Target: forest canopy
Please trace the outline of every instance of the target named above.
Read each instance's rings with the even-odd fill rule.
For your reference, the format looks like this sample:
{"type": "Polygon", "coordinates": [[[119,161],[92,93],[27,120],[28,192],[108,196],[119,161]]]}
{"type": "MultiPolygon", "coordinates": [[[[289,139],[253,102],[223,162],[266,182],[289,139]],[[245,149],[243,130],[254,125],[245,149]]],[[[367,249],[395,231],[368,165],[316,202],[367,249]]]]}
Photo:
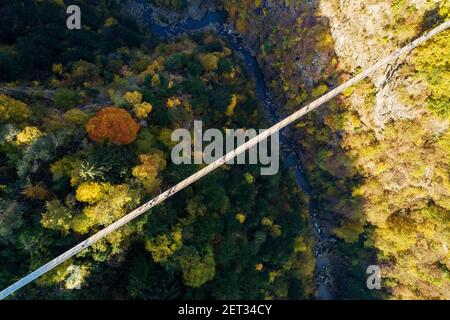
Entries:
{"type": "MultiPolygon", "coordinates": [[[[157,44],[138,32],[137,27],[121,14],[114,2],[90,4],[81,1],[89,25],[76,35],[56,30],[64,16],[58,1],[20,1],[2,5],[0,42],[14,50],[1,52],[0,64],[2,81],[15,81],[28,90],[24,95],[0,94],[0,256],[5,265],[0,272],[0,287],[5,287],[83,239],[120,218],[141,204],[200,169],[198,165],[177,166],[170,161],[171,131],[181,127],[191,129],[195,119],[201,119],[207,126],[219,128],[267,127],[262,107],[256,100],[253,85],[223,39],[205,32],[157,44]],[[19,21],[34,11],[40,17],[34,30],[22,24],[9,24],[5,21],[19,21]],[[12,62],[18,67],[8,69],[12,62]]],[[[103,298],[144,299],[264,299],[312,297],[315,289],[312,280],[315,262],[308,224],[307,199],[296,184],[293,172],[284,168],[274,177],[260,176],[256,164],[222,167],[133,222],[126,225],[77,255],[17,293],[15,297],[23,299],[99,299],[103,298]],[[79,284],[83,290],[71,290],[79,284]]]]}

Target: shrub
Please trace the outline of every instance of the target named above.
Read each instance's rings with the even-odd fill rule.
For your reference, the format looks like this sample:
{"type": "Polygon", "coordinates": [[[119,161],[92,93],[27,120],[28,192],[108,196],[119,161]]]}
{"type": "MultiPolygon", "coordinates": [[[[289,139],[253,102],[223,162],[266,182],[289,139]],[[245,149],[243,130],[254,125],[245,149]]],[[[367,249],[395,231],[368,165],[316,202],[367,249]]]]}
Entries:
{"type": "Polygon", "coordinates": [[[46,200],[49,196],[49,192],[45,185],[39,184],[35,185],[29,185],[24,188],[23,193],[24,194],[26,198],[34,200],[46,200]]]}
{"type": "Polygon", "coordinates": [[[200,61],[202,66],[205,71],[213,71],[217,69],[218,67],[218,57],[212,53],[208,53],[200,56],[200,61]]]}
{"type": "Polygon", "coordinates": [[[70,89],[62,88],[58,89],[57,89],[54,95],[54,102],[57,107],[64,109],[69,109],[73,108],[78,104],[81,102],[81,98],[79,94],[75,91],[70,89]]]}
{"type": "Polygon", "coordinates": [[[179,99],[175,97],[172,97],[167,100],[166,105],[169,109],[174,108],[180,105],[181,103],[180,99],[179,99]]]}
{"type": "Polygon", "coordinates": [[[87,183],[83,183],[77,188],[76,195],[76,199],[81,202],[89,203],[91,204],[96,202],[101,199],[104,194],[104,189],[109,185],[102,185],[98,183],[90,182],[85,182],[87,183]]]}
{"type": "Polygon", "coordinates": [[[90,118],[89,117],[86,113],[79,109],[70,109],[70,110],[66,112],[63,116],[64,119],[68,122],[73,124],[77,126],[84,126],[88,120],[90,118]]]}
{"type": "Polygon", "coordinates": [[[162,234],[155,237],[151,238],[146,241],[145,246],[146,250],[150,252],[154,261],[157,262],[163,262],[182,246],[182,234],[179,230],[173,232],[169,234],[162,234]]]}
{"type": "Polygon", "coordinates": [[[133,111],[137,118],[142,119],[143,119],[147,118],[149,114],[152,110],[152,106],[150,103],[146,102],[144,102],[134,105],[133,111]]]}
{"type": "Polygon", "coordinates": [[[16,138],[17,144],[22,145],[30,144],[34,142],[37,139],[45,135],[46,134],[42,133],[37,127],[26,126],[22,131],[17,134],[16,138]]]}
{"type": "Polygon", "coordinates": [[[315,87],[312,91],[311,95],[315,98],[319,97],[327,92],[329,88],[328,87],[326,84],[320,84],[319,86],[315,87]]]}
{"type": "Polygon", "coordinates": [[[243,224],[245,222],[246,218],[245,214],[241,213],[237,213],[235,216],[236,220],[241,224],[243,224]]]}
{"type": "Polygon", "coordinates": [[[135,105],[141,103],[142,99],[142,94],[136,91],[132,92],[126,92],[123,97],[124,100],[131,105],[135,105]]]}

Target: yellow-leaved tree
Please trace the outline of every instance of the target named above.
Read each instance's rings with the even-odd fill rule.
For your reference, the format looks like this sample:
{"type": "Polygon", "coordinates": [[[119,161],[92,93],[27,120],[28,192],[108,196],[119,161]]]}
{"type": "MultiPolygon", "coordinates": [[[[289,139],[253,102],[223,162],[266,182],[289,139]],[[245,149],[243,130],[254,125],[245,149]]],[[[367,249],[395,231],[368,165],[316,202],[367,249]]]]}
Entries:
{"type": "Polygon", "coordinates": [[[149,193],[153,192],[159,186],[161,181],[158,177],[158,173],[163,170],[166,166],[166,161],[161,153],[155,153],[153,154],[142,154],[139,156],[140,164],[132,169],[132,173],[134,177],[143,184],[145,190],[149,193]]]}

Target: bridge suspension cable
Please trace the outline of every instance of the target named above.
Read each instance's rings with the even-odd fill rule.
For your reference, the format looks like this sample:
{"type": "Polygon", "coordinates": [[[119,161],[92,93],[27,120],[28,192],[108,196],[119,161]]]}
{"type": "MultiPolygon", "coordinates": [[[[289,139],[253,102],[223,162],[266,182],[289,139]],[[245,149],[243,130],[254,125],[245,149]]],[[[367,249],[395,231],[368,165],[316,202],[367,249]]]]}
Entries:
{"type": "Polygon", "coordinates": [[[19,280],[7,288],[0,292],[0,301],[21,288],[49,271],[119,228],[170,197],[176,193],[235,157],[255,145],[266,139],[274,133],[285,127],[320,106],[351,86],[372,74],[377,70],[395,60],[400,56],[412,50],[424,42],[446,29],[450,26],[450,20],[441,24],[395,52],[379,61],[370,67],[309,104],[290,115],[258,135],[197,172],[159,195],[85,240],[39,268],[19,280]]]}

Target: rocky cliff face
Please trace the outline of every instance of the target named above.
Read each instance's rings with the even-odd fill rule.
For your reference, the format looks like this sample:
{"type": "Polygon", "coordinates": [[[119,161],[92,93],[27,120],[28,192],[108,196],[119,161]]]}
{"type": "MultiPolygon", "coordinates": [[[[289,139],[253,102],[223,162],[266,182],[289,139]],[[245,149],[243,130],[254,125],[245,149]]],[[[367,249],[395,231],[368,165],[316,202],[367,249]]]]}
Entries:
{"type": "MultiPolygon", "coordinates": [[[[323,206],[320,216],[336,236],[345,242],[339,242],[334,250],[334,275],[338,296],[349,298],[369,296],[365,287],[365,268],[370,264],[379,264],[382,268],[385,282],[384,291],[397,298],[440,298],[448,296],[448,241],[448,220],[450,189],[448,173],[449,153],[449,124],[448,111],[450,103],[445,86],[450,60],[448,49],[450,39],[448,31],[377,73],[370,79],[350,89],[336,100],[298,122],[294,135],[303,151],[310,181],[323,206]]],[[[278,98],[289,112],[367,67],[389,54],[446,17],[449,11],[448,2],[437,1],[403,0],[360,1],[354,0],[323,0],[319,1],[258,1],[250,4],[237,1],[225,1],[224,5],[236,26],[259,50],[259,59],[264,67],[266,76],[278,98]]]]}
{"type": "MultiPolygon", "coordinates": [[[[320,1],[320,14],[329,19],[330,30],[334,41],[334,49],[344,70],[354,71],[358,68],[365,69],[400,47],[406,41],[416,35],[425,12],[433,6],[433,2],[416,0],[404,1],[403,9],[412,14],[407,15],[395,6],[396,1],[387,0],[380,1],[332,0],[330,1],[320,1]]],[[[409,75],[399,72],[399,67],[404,64],[408,57],[402,57],[397,61],[372,77],[376,90],[375,106],[372,115],[373,122],[376,128],[383,128],[388,121],[404,119],[413,120],[423,113],[422,105],[425,86],[420,80],[414,79],[409,75]],[[418,97],[406,103],[401,98],[401,88],[406,88],[408,95],[418,97]],[[408,103],[415,100],[414,104],[408,103]]]]}
{"type": "MultiPolygon", "coordinates": [[[[365,179],[351,194],[363,196],[363,219],[374,227],[366,243],[378,250],[378,261],[389,281],[390,293],[397,298],[437,298],[448,297],[448,232],[449,224],[440,219],[448,219],[448,199],[450,193],[447,175],[449,159],[448,138],[449,119],[446,115],[450,106],[449,98],[444,98],[444,111],[440,116],[432,112],[434,101],[442,97],[437,86],[444,86],[446,71],[436,66],[441,63],[448,66],[450,58],[443,48],[448,47],[450,39],[448,31],[377,73],[370,79],[374,97],[367,101],[367,88],[355,88],[342,105],[344,112],[352,112],[364,124],[354,131],[344,130],[344,147],[355,161],[355,167],[365,179]],[[369,137],[372,132],[374,139],[366,145],[356,139],[359,130],[361,136],[369,137]],[[442,51],[440,55],[431,56],[433,50],[442,51]],[[432,72],[435,76],[430,77],[426,72],[432,72]],[[431,217],[429,212],[435,212],[436,216],[431,217]],[[425,255],[424,247],[429,251],[425,255]],[[423,58],[430,60],[424,63],[423,58]]],[[[329,19],[329,24],[340,66],[344,72],[356,72],[360,69],[365,69],[381,58],[386,56],[423,32],[426,27],[427,17],[433,12],[443,12],[442,2],[434,1],[371,1],[333,0],[320,2],[320,14],[329,19]]],[[[349,227],[344,224],[338,229],[338,234],[348,234],[349,227]]]]}

